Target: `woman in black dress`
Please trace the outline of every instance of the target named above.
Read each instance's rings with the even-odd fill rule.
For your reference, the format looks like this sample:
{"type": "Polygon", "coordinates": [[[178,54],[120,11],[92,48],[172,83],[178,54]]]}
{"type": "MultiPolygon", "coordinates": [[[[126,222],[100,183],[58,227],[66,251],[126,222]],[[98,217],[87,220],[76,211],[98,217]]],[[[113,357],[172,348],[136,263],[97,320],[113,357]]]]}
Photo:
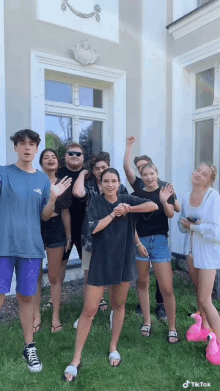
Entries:
{"type": "Polygon", "coordinates": [[[80,363],[81,359],[82,350],[88,336],[93,319],[98,309],[99,303],[104,291],[104,286],[112,286],[111,306],[114,314],[113,317],[112,336],[110,344],[110,349],[109,360],[111,366],[116,366],[120,364],[121,358],[117,350],[118,341],[124,321],[125,311],[125,304],[129,287],[129,283],[137,276],[135,261],[134,228],[131,213],[139,213],[152,212],[158,209],[157,205],[144,199],[123,194],[118,194],[118,189],[120,185],[120,180],[118,172],[112,168],[108,168],[103,172],[101,177],[103,194],[92,198],[89,206],[88,213],[89,224],[90,230],[93,235],[93,248],[89,271],[88,280],[85,295],[84,307],[78,324],[75,346],[75,351],[73,359],[71,363],[66,369],[64,374],[65,380],[69,382],[74,381],[77,375],[77,369],[80,363]],[[129,212],[123,218],[125,211],[129,212]]]}

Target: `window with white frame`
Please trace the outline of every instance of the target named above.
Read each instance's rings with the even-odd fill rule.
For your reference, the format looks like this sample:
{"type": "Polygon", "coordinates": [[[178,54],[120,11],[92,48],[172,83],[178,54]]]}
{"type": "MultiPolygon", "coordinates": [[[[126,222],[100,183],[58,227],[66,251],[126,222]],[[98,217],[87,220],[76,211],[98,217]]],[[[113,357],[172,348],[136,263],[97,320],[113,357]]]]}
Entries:
{"type": "Polygon", "coordinates": [[[195,156],[195,168],[202,162],[205,162],[219,165],[219,125],[220,112],[219,87],[219,78],[220,64],[216,61],[214,64],[199,70],[197,69],[195,73],[195,97],[193,117],[194,129],[194,136],[195,146],[194,150],[195,156]]]}
{"type": "Polygon", "coordinates": [[[212,0],[197,0],[197,7],[198,7],[211,1],[212,0]]]}
{"type": "Polygon", "coordinates": [[[107,107],[106,103],[105,92],[108,87],[105,83],[78,77],[77,78],[65,76],[57,73],[45,74],[45,144],[47,148],[52,148],[56,150],[61,158],[64,156],[66,143],[70,140],[78,141],[83,145],[85,152],[85,161],[88,161],[92,154],[96,154],[103,149],[103,139],[107,124],[107,107]]]}

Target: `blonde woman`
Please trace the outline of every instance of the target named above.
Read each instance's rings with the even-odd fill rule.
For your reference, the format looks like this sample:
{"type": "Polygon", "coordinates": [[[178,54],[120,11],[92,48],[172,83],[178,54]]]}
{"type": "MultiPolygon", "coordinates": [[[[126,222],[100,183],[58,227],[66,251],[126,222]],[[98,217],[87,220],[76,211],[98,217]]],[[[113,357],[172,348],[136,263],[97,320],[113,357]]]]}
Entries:
{"type": "MultiPolygon", "coordinates": [[[[216,167],[210,164],[202,163],[194,172],[192,176],[192,190],[184,196],[181,215],[179,222],[179,227],[182,232],[186,234],[184,248],[184,252],[187,257],[187,264],[191,277],[196,288],[198,305],[202,319],[202,324],[201,335],[206,329],[207,335],[211,326],[217,337],[217,342],[220,346],[220,318],[218,313],[212,302],[212,294],[216,273],[216,269],[220,268],[220,197],[218,192],[211,187],[216,177],[217,171],[216,167]]],[[[220,355],[218,364],[220,366],[220,355]]],[[[198,341],[200,340],[198,335],[198,341]]]]}

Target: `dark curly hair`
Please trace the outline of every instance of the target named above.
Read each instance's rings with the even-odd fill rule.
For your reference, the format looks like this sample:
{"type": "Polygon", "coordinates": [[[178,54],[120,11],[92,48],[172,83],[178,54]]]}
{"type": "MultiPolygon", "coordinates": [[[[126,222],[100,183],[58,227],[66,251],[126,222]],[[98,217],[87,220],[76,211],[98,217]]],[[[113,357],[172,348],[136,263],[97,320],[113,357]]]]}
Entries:
{"type": "Polygon", "coordinates": [[[101,162],[99,161],[104,161],[109,167],[110,165],[110,154],[107,152],[100,152],[100,153],[96,155],[92,155],[89,162],[89,166],[92,171],[96,163],[101,162]]]}

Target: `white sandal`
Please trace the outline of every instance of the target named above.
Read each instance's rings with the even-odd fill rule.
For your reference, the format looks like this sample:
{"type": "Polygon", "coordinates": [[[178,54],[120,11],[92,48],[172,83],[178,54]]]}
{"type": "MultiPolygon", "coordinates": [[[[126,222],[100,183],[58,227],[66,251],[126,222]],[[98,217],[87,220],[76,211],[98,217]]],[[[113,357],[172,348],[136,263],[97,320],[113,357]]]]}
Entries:
{"type": "Polygon", "coordinates": [[[69,382],[74,382],[78,373],[78,371],[79,365],[77,368],[75,365],[71,364],[67,366],[64,372],[64,381],[69,382]],[[72,376],[72,380],[70,381],[67,380],[65,375],[70,375],[72,376]]]}
{"type": "Polygon", "coordinates": [[[116,367],[120,365],[121,361],[121,357],[118,351],[117,350],[112,352],[109,355],[109,361],[111,366],[116,367]],[[112,362],[116,360],[119,360],[119,363],[116,365],[112,365],[112,362]]]}

